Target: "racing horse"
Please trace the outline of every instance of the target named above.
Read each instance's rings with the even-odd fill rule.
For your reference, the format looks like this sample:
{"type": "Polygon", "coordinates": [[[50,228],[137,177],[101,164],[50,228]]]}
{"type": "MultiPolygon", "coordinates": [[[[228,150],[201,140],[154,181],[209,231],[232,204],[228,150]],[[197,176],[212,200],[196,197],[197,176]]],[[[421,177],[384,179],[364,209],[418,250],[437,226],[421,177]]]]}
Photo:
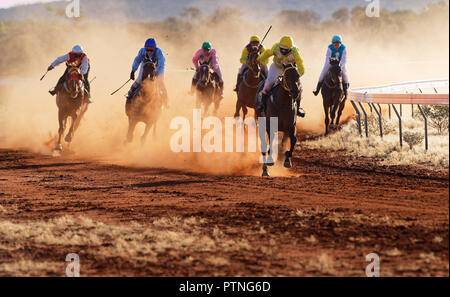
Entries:
{"type": "Polygon", "coordinates": [[[220,101],[220,88],[218,82],[219,79],[216,74],[212,72],[210,66],[208,62],[200,63],[199,70],[199,79],[196,85],[196,108],[201,108],[203,105],[203,110],[205,115],[207,114],[209,109],[210,105],[214,103],[214,114],[216,114],[219,107],[220,101]]]}
{"type": "Polygon", "coordinates": [[[243,112],[243,120],[245,120],[246,115],[248,112],[248,107],[255,109],[255,97],[258,89],[258,85],[261,79],[264,79],[261,69],[261,64],[257,61],[258,55],[258,47],[252,47],[252,48],[247,60],[247,68],[244,72],[242,81],[239,86],[238,96],[236,104],[236,111],[234,115],[235,118],[239,117],[241,108],[243,112]]]}
{"type": "Polygon", "coordinates": [[[58,109],[58,114],[59,126],[57,143],[53,153],[58,156],[62,151],[62,137],[66,129],[67,120],[70,116],[72,118],[71,125],[68,133],[65,138],[65,141],[70,144],[83,116],[86,112],[88,108],[87,96],[83,81],[81,77],[80,69],[76,67],[69,67],[67,71],[66,80],[63,85],[63,88],[56,93],[56,102],[58,109]]]}
{"type": "Polygon", "coordinates": [[[156,78],[156,64],[150,59],[143,63],[143,73],[141,85],[136,90],[129,100],[127,99],[125,110],[128,117],[129,125],[125,144],[126,143],[131,143],[133,140],[134,131],[136,126],[139,122],[143,122],[145,125],[145,129],[141,139],[141,143],[144,143],[151,128],[153,127],[153,133],[156,134],[156,124],[160,116],[162,108],[162,99],[156,78]]]}
{"type": "Polygon", "coordinates": [[[340,118],[343,110],[345,106],[346,99],[344,96],[342,89],[342,77],[340,63],[339,59],[331,58],[330,61],[330,66],[325,76],[323,86],[321,92],[323,99],[323,106],[325,114],[325,135],[328,135],[329,131],[329,128],[335,129],[339,126],[340,118]],[[337,118],[336,115],[336,110],[337,112],[337,118]],[[330,116],[331,118],[331,124],[330,121],[330,116]]]}
{"type": "MultiPolygon", "coordinates": [[[[296,112],[297,108],[296,99],[301,95],[302,89],[300,79],[300,75],[295,64],[288,64],[283,66],[283,72],[278,81],[272,89],[270,99],[267,100],[265,110],[261,115],[263,118],[263,124],[265,120],[265,125],[261,125],[260,119],[258,119],[258,129],[261,142],[261,148],[263,163],[262,171],[262,176],[269,176],[268,166],[273,166],[274,162],[272,156],[272,148],[277,132],[284,132],[283,140],[287,134],[290,139],[290,148],[285,154],[284,167],[288,168],[292,168],[292,155],[297,141],[296,132],[296,112]],[[278,123],[278,129],[271,128],[271,118],[274,118],[278,123]],[[267,149],[266,133],[269,141],[269,148],[267,149]],[[266,151],[268,155],[266,158],[266,151]]],[[[264,84],[261,83],[257,94],[260,96],[264,84]]]]}

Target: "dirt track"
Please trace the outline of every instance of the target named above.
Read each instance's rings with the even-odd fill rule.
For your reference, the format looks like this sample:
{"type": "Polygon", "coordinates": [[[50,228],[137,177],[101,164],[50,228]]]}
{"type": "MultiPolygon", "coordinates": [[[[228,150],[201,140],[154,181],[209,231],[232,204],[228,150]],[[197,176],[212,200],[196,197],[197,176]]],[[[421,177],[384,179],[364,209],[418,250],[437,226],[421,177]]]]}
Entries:
{"type": "Polygon", "coordinates": [[[81,256],[81,275],[178,276],[291,276],[320,275],[365,276],[366,254],[374,252],[380,255],[382,276],[404,276],[449,275],[449,193],[448,170],[436,172],[417,167],[382,167],[369,159],[354,160],[339,153],[304,150],[295,152],[293,177],[271,178],[209,175],[155,168],[140,169],[113,165],[104,162],[80,160],[72,157],[57,158],[21,151],[2,149],[0,156],[0,275],[65,275],[65,255],[74,251],[81,256]],[[70,238],[62,242],[57,239],[44,240],[38,236],[57,227],[38,225],[66,215],[73,217],[74,221],[54,237],[70,238]],[[101,229],[77,221],[79,216],[102,222],[108,231],[88,240],[82,237],[101,229]],[[126,249],[119,249],[118,236],[126,249]],[[23,231],[22,225],[27,225],[31,230],[23,231]],[[119,236],[106,233],[118,231],[119,236]],[[67,237],[69,230],[75,233],[67,237]]]}

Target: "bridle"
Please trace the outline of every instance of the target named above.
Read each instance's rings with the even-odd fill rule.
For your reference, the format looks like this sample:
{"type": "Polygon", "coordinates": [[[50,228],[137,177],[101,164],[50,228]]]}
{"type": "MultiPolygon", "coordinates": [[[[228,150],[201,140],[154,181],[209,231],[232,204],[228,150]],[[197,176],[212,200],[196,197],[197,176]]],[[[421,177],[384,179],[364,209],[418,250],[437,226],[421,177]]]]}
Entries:
{"type": "MultiPolygon", "coordinates": [[[[340,81],[341,73],[337,74],[337,83],[334,79],[334,75],[332,67],[340,67],[339,64],[331,64],[331,67],[328,71],[328,72],[325,78],[324,82],[327,87],[331,89],[338,88],[336,87],[340,86],[340,81]],[[330,83],[331,80],[331,85],[330,83]]],[[[331,61],[329,62],[331,63],[331,61]]]]}
{"type": "Polygon", "coordinates": [[[83,92],[84,90],[82,84],[80,84],[80,78],[79,80],[80,74],[80,69],[75,66],[73,66],[68,70],[67,75],[67,79],[65,84],[64,87],[67,92],[71,97],[72,99],[76,99],[79,95],[80,91],[83,92]],[[73,92],[74,90],[69,89],[69,85],[72,81],[75,88],[75,92],[73,92]]]}
{"type": "Polygon", "coordinates": [[[247,88],[256,89],[258,88],[258,83],[257,81],[256,85],[250,85],[247,81],[247,75],[251,72],[254,78],[258,78],[260,74],[261,71],[257,60],[255,59],[252,61],[251,62],[249,60],[247,63],[247,67],[248,69],[246,75],[245,74],[243,78],[243,82],[247,88]],[[254,66],[255,64],[258,69],[255,74],[255,72],[254,69],[250,66],[254,66]],[[248,63],[250,62],[250,64],[248,63]]]}
{"type": "MultiPolygon", "coordinates": [[[[286,78],[286,72],[291,69],[297,70],[296,69],[296,67],[292,65],[285,68],[284,68],[283,72],[281,76],[281,84],[284,90],[288,92],[291,97],[293,95],[291,94],[293,90],[288,86],[286,78]]],[[[297,90],[298,92],[298,87],[297,90]]]]}
{"type": "Polygon", "coordinates": [[[210,82],[211,78],[210,71],[210,66],[206,63],[204,63],[200,65],[200,69],[199,69],[201,77],[200,78],[199,82],[200,82],[205,86],[210,82]]]}

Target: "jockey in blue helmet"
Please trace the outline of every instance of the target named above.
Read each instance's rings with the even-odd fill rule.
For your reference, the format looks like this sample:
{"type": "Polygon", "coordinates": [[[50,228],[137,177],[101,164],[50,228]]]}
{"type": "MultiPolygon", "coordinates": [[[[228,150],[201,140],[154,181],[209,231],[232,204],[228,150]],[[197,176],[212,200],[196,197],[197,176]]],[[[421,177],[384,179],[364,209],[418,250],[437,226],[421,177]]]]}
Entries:
{"type": "Polygon", "coordinates": [[[144,48],[141,48],[136,56],[132,65],[132,69],[130,74],[130,78],[135,81],[131,88],[128,93],[127,100],[130,100],[134,95],[136,91],[139,87],[142,81],[143,71],[143,66],[145,61],[152,60],[156,65],[156,81],[162,93],[163,104],[167,107],[168,99],[167,92],[164,81],[165,62],[165,58],[163,53],[161,49],[157,47],[157,44],[154,38],[148,38],[145,43],[144,48]],[[138,76],[135,80],[135,73],[138,69],[140,68],[138,76]]]}
{"type": "Polygon", "coordinates": [[[317,96],[322,86],[324,78],[328,71],[330,63],[330,58],[336,58],[340,61],[341,73],[342,73],[344,97],[347,98],[347,92],[349,85],[349,81],[346,69],[346,63],[347,55],[346,46],[342,43],[342,39],[340,35],[336,35],[332,37],[332,43],[328,46],[326,54],[325,64],[321,73],[317,87],[315,91],[313,91],[314,95],[317,96]]]}

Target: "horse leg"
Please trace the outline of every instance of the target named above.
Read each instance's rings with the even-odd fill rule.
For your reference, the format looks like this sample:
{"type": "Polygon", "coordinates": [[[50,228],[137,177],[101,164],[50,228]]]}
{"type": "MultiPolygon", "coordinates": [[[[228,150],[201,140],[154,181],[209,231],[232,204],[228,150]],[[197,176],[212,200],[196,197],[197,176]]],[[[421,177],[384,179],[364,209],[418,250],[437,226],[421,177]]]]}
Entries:
{"type": "Polygon", "coordinates": [[[335,102],[332,107],[331,114],[331,124],[330,126],[334,128],[337,126],[333,123],[335,123],[336,113],[337,110],[339,106],[339,102],[335,102]]]}
{"type": "Polygon", "coordinates": [[[290,150],[285,152],[286,159],[285,157],[284,167],[288,168],[292,168],[292,161],[291,161],[294,149],[297,141],[296,132],[295,126],[290,132],[289,134],[290,138],[290,150]]]}
{"type": "Polygon", "coordinates": [[[339,105],[339,108],[336,121],[336,126],[339,126],[340,118],[342,114],[343,110],[345,107],[345,101],[347,100],[343,100],[339,105]]]}
{"type": "Polygon", "coordinates": [[[55,149],[55,151],[62,151],[62,146],[61,142],[62,136],[64,133],[66,127],[67,117],[64,116],[62,109],[60,109],[58,113],[59,128],[58,133],[58,138],[57,143],[55,149]]]}
{"type": "Polygon", "coordinates": [[[72,119],[70,128],[68,133],[65,138],[65,140],[67,143],[71,143],[72,140],[74,135],[74,130],[75,124],[77,121],[79,117],[75,111],[71,116],[72,119]]]}
{"type": "Polygon", "coordinates": [[[265,177],[265,176],[269,176],[267,164],[266,154],[267,148],[266,134],[266,130],[263,129],[262,126],[258,126],[258,135],[260,140],[260,144],[262,159],[262,176],[265,177]]]}
{"type": "Polygon", "coordinates": [[[129,125],[127,135],[126,141],[127,143],[131,143],[133,139],[133,136],[134,130],[137,124],[137,121],[136,121],[130,117],[129,118],[129,125]]]}
{"type": "Polygon", "coordinates": [[[328,107],[324,104],[325,120],[325,135],[328,135],[329,131],[329,121],[330,123],[329,114],[329,107],[328,107]]]}
{"type": "Polygon", "coordinates": [[[234,116],[234,118],[238,118],[240,115],[241,104],[239,100],[239,97],[236,102],[236,110],[234,116]]]}
{"type": "Polygon", "coordinates": [[[272,132],[270,128],[270,121],[268,121],[267,126],[267,133],[269,140],[269,144],[268,155],[266,160],[266,164],[269,166],[274,166],[274,164],[275,164],[272,156],[272,152],[273,142],[275,138],[275,132],[271,133],[272,132]]]}
{"type": "Polygon", "coordinates": [[[245,118],[248,112],[248,110],[246,106],[244,105],[242,106],[243,114],[243,119],[245,122],[245,118]]]}
{"type": "Polygon", "coordinates": [[[151,126],[152,128],[152,123],[146,123],[145,129],[143,134],[141,138],[141,145],[144,145],[145,142],[148,134],[150,130],[151,126]]]}
{"type": "Polygon", "coordinates": [[[74,127],[74,132],[77,131],[78,128],[80,124],[81,120],[86,112],[88,107],[87,103],[85,106],[83,106],[80,112],[80,114],[75,122],[74,127]]]}

